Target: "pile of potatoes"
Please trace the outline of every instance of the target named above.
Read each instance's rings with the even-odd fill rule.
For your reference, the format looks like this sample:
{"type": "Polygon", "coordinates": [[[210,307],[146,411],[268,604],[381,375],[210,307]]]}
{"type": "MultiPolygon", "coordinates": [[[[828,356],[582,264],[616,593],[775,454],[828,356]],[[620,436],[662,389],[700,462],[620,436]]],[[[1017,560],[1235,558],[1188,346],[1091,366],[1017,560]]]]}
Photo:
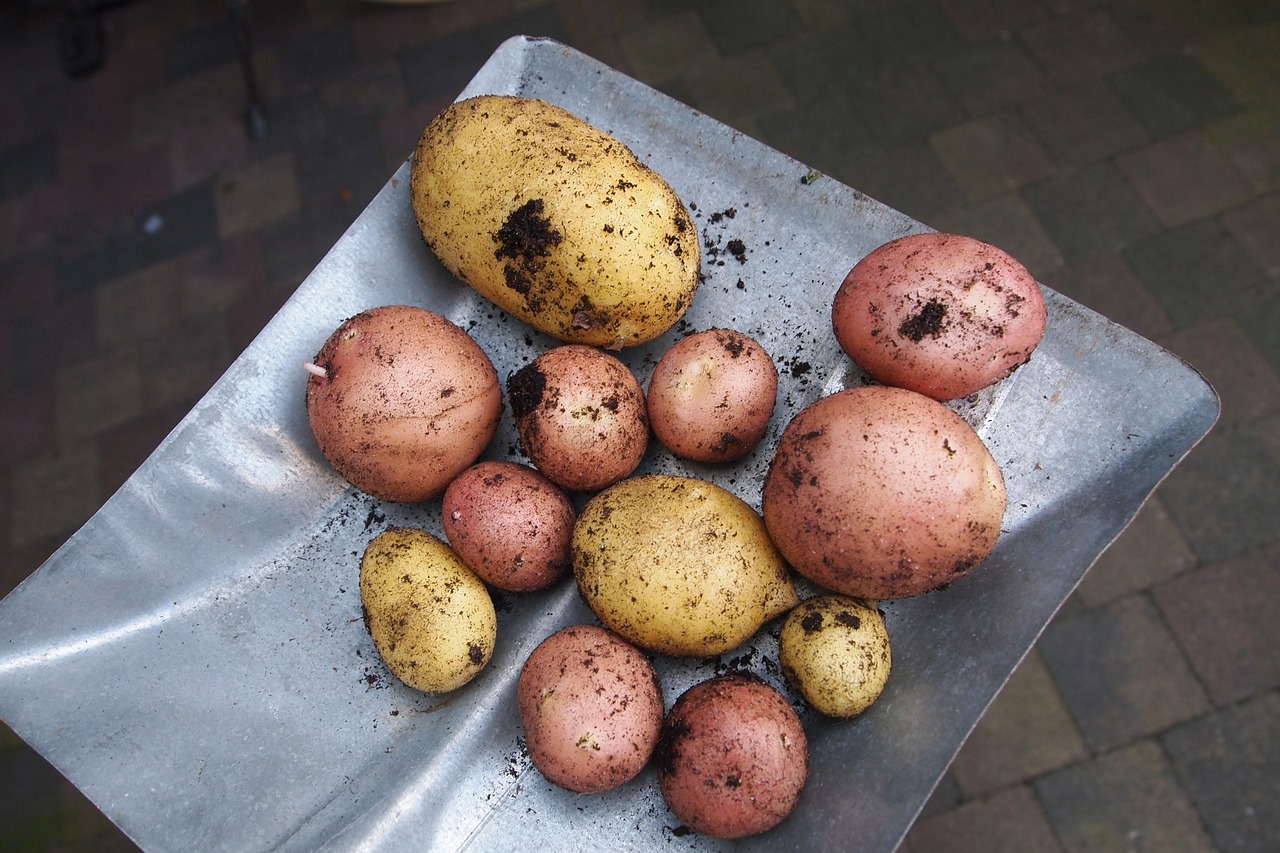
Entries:
{"type": "Polygon", "coordinates": [[[519,594],[544,589],[570,574],[600,624],[568,626],[539,642],[519,673],[516,698],[532,763],[551,783],[583,795],[617,788],[654,763],[663,798],[682,823],[708,836],[734,838],[767,831],[790,813],[808,776],[808,746],[797,708],[773,686],[745,671],[706,679],[665,709],[653,655],[704,659],[730,652],[778,619],[780,671],[806,705],[830,717],[855,718],[879,697],[891,670],[890,641],[879,602],[943,587],[982,563],[998,540],[1006,497],[999,468],[976,432],[944,402],[1000,380],[1029,358],[1044,331],[1045,313],[1038,286],[1021,265],[994,247],[959,235],[917,234],[882,246],[851,269],[833,298],[832,329],[841,346],[878,384],[837,392],[811,403],[786,426],[773,453],[757,512],[738,495],[697,477],[635,473],[654,439],[678,458],[728,466],[760,445],[773,412],[779,378],[772,358],[758,342],[734,329],[708,329],[684,336],[659,360],[646,390],[615,352],[662,336],[684,315],[699,285],[700,243],[689,210],[669,186],[616,139],[543,100],[483,95],[450,106],[428,125],[413,155],[410,194],[423,239],[451,272],[493,303],[562,342],[501,381],[483,349],[464,330],[427,309],[400,305],[374,307],[340,324],[308,365],[306,411],[321,453],[356,488],[387,501],[439,501],[446,542],[422,530],[390,528],[370,541],[361,562],[359,587],[365,623],[388,669],[408,686],[427,692],[455,691],[485,669],[499,638],[491,588],[519,594]],[[508,408],[529,463],[480,459],[508,408]],[[793,570],[820,590],[802,601],[793,570]]]}

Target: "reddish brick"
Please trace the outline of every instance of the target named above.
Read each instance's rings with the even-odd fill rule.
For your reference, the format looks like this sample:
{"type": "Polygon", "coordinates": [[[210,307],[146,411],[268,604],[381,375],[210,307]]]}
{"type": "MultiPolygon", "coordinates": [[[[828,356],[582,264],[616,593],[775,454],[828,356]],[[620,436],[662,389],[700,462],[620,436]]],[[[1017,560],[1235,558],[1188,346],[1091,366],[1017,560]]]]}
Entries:
{"type": "Polygon", "coordinates": [[[54,395],[51,383],[43,382],[27,382],[14,386],[0,397],[0,466],[7,466],[27,458],[50,451],[54,446],[54,395]]]}
{"type": "Polygon", "coordinates": [[[217,116],[202,125],[178,130],[167,140],[169,171],[175,189],[184,189],[226,170],[243,164],[248,157],[249,145],[243,120],[238,116],[228,114],[217,116]]]}
{"type": "Polygon", "coordinates": [[[98,436],[99,458],[99,480],[103,495],[109,495],[118,490],[158,446],[190,409],[186,404],[160,408],[122,424],[98,436]]]}

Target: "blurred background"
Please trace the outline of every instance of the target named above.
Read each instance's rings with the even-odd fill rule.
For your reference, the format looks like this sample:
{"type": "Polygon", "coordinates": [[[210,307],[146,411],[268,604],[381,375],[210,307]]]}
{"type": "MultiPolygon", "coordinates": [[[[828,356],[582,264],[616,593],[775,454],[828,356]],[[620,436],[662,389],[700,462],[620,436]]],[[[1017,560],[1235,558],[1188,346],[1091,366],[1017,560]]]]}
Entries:
{"type": "MultiPolygon", "coordinates": [[[[0,0],[0,595],[19,585],[115,491],[239,354],[409,154],[418,134],[508,35],[553,36],[934,227],[988,239],[1019,257],[1041,281],[1166,347],[1201,371],[1222,396],[1223,418],[1086,576],[965,745],[905,842],[906,851],[1280,851],[1280,282],[1280,3],[1275,0],[546,0],[379,3],[350,0],[143,0],[101,3],[0,0]]],[[[132,849],[110,822],[7,728],[0,727],[0,850],[98,851],[132,849]]]]}

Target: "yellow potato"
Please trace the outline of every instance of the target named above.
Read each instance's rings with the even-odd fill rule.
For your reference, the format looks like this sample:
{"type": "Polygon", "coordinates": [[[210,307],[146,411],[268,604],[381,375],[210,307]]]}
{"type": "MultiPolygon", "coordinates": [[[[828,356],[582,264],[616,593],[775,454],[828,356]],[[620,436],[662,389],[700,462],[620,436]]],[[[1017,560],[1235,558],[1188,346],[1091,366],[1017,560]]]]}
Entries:
{"type": "Polygon", "coordinates": [[[497,305],[558,340],[616,349],[649,341],[666,331],[685,313],[698,285],[701,246],[691,213],[670,186],[617,139],[563,109],[541,100],[497,95],[474,97],[449,106],[427,125],[415,149],[411,167],[411,194],[418,224],[427,243],[447,269],[497,305]]]}
{"type": "Polygon", "coordinates": [[[746,641],[768,620],[780,615],[799,602],[787,565],[770,540],[762,519],[750,506],[729,491],[699,479],[669,475],[650,475],[626,479],[593,497],[575,523],[571,549],[576,580],[586,602],[605,625],[640,647],[675,656],[712,656],[731,650],[746,641]]]}
{"type": "Polygon", "coordinates": [[[874,602],[842,595],[821,595],[804,601],[789,613],[780,634],[780,662],[785,678],[815,710],[832,717],[853,717],[868,708],[882,692],[891,670],[890,642],[883,615],[874,602]]]}
{"type": "Polygon", "coordinates": [[[410,687],[429,693],[448,692],[466,684],[484,668],[494,652],[497,625],[495,608],[486,586],[443,541],[424,531],[408,528],[391,528],[376,536],[367,546],[361,563],[359,583],[365,622],[377,650],[393,674],[410,687]]]}

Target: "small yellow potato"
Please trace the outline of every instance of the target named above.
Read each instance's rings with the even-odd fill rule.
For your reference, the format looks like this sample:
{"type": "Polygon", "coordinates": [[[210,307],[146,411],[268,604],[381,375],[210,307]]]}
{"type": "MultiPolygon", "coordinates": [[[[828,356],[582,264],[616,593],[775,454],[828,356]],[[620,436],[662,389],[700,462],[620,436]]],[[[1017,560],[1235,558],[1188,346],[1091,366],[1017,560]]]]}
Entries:
{"type": "Polygon", "coordinates": [[[361,562],[359,582],[364,619],[377,650],[392,673],[408,686],[431,694],[452,691],[471,681],[486,665],[494,652],[497,629],[496,611],[487,588],[448,545],[426,531],[409,528],[391,528],[377,535],[367,546],[361,562]]]}
{"type": "Polygon", "coordinates": [[[426,126],[414,151],[411,167],[411,193],[417,222],[427,244],[447,269],[490,301],[543,332],[562,341],[616,349],[651,341],[675,324],[688,308],[699,283],[701,247],[691,213],[669,184],[614,137],[560,107],[539,99],[485,94],[448,106],[426,126]]]}
{"type": "Polygon", "coordinates": [[[874,602],[840,595],[821,595],[805,600],[788,614],[780,634],[780,662],[784,676],[792,687],[799,691],[809,705],[824,715],[841,718],[853,717],[867,709],[881,694],[891,670],[891,654],[889,636],[883,615],[874,602]]]}
{"type": "Polygon", "coordinates": [[[575,525],[571,547],[575,577],[585,601],[606,626],[642,648],[674,656],[714,656],[735,648],[750,638],[765,622],[786,612],[799,601],[787,564],[771,541],[761,517],[736,495],[714,484],[694,478],[669,475],[648,475],[626,479],[595,496],[584,508],[575,525]]]}

